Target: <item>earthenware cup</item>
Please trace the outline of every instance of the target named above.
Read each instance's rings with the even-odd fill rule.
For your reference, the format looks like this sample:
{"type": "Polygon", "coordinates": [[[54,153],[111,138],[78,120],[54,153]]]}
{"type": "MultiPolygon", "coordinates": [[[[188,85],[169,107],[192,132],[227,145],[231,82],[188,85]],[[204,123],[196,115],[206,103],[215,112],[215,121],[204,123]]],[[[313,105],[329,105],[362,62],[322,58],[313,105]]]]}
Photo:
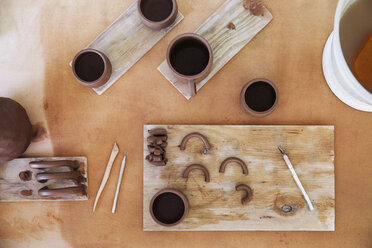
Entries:
{"type": "Polygon", "coordinates": [[[163,189],[156,193],[152,198],[150,202],[149,210],[152,217],[155,222],[163,226],[167,226],[167,227],[176,225],[183,221],[186,217],[188,213],[189,209],[189,204],[187,199],[185,195],[181,192],[175,189],[163,189]]]}
{"type": "Polygon", "coordinates": [[[173,24],[176,19],[178,12],[178,8],[176,0],[138,0],[138,4],[137,7],[140,18],[143,23],[148,27],[155,30],[159,30],[168,27],[173,24]]]}
{"type": "Polygon", "coordinates": [[[196,84],[198,83],[208,76],[211,70],[213,62],[213,53],[208,41],[199,35],[194,33],[186,33],[178,36],[172,40],[168,47],[166,54],[166,61],[173,75],[181,82],[188,84],[189,92],[192,97],[196,95],[196,84]]]}
{"type": "Polygon", "coordinates": [[[111,75],[112,69],[111,63],[107,56],[101,52],[97,50],[93,49],[84,49],[77,53],[74,58],[72,62],[72,68],[73,74],[78,82],[84,86],[91,88],[95,88],[104,85],[109,79],[111,75]]]}
{"type": "Polygon", "coordinates": [[[262,78],[258,78],[252,80],[245,84],[241,91],[240,96],[240,103],[241,107],[244,112],[256,117],[263,117],[271,113],[276,107],[278,102],[279,96],[277,87],[270,81],[266,79],[262,78]]]}

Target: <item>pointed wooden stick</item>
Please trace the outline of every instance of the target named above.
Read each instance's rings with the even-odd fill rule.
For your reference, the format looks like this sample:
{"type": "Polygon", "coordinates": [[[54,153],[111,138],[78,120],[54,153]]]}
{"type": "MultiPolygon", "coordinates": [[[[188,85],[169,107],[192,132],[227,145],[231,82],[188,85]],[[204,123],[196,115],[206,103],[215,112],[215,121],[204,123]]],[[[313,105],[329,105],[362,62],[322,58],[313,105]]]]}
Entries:
{"type": "Polygon", "coordinates": [[[113,163],[119,151],[119,149],[116,143],[115,143],[113,148],[108,162],[106,168],[101,184],[96,197],[93,208],[93,212],[94,212],[99,199],[102,192],[106,184],[110,174],[113,163]]]}

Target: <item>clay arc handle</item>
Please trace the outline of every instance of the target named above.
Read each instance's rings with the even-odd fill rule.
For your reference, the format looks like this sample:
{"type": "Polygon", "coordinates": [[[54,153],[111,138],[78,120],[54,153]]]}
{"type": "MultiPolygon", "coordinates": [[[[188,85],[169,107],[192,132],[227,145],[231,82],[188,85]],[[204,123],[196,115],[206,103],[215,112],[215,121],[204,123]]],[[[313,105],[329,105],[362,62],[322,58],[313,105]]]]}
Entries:
{"type": "Polygon", "coordinates": [[[194,80],[193,79],[189,79],[188,81],[188,85],[190,96],[192,97],[196,96],[196,84],[194,80]]]}
{"type": "Polygon", "coordinates": [[[226,159],[221,163],[219,171],[220,173],[224,173],[226,168],[227,164],[234,162],[239,164],[241,166],[243,173],[244,174],[248,175],[248,169],[246,164],[241,159],[234,157],[230,157],[226,159]]]}
{"type": "Polygon", "coordinates": [[[205,179],[205,182],[210,182],[210,178],[208,170],[203,166],[199,164],[193,164],[189,166],[184,170],[182,177],[183,175],[183,178],[188,178],[190,172],[193,170],[197,169],[202,171],[204,175],[205,179]]]}
{"type": "Polygon", "coordinates": [[[37,181],[41,181],[55,179],[55,180],[66,179],[70,179],[78,181],[82,176],[80,172],[78,171],[72,171],[70,172],[51,173],[41,173],[37,174],[36,179],[37,181]]]}
{"type": "Polygon", "coordinates": [[[35,169],[43,169],[59,167],[65,167],[63,166],[69,167],[74,170],[79,168],[80,165],[78,161],[76,160],[58,160],[56,161],[31,161],[29,164],[30,168],[35,169]]]}
{"type": "Polygon", "coordinates": [[[185,136],[182,140],[180,146],[179,144],[180,150],[184,150],[186,149],[186,145],[188,141],[192,138],[197,138],[201,140],[202,141],[205,148],[203,151],[203,154],[207,154],[209,152],[207,151],[211,149],[211,146],[207,138],[203,135],[197,132],[193,132],[185,136]]]}
{"type": "Polygon", "coordinates": [[[244,204],[248,202],[252,199],[253,193],[252,189],[247,185],[245,184],[240,184],[236,186],[236,191],[243,190],[247,193],[246,194],[241,200],[241,203],[244,204]]]}
{"type": "Polygon", "coordinates": [[[72,196],[76,195],[81,196],[86,195],[85,188],[84,184],[76,187],[56,188],[58,189],[50,189],[46,187],[43,188],[39,190],[38,195],[44,197],[53,197],[72,196]]]}

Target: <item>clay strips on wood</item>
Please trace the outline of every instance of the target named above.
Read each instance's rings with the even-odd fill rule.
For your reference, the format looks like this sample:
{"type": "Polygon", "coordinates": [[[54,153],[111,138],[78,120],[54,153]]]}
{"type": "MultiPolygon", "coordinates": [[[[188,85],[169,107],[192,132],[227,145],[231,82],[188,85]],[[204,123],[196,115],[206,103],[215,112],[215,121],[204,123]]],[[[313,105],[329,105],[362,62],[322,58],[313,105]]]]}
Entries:
{"type": "MultiPolygon", "coordinates": [[[[272,20],[272,15],[262,4],[255,0],[227,0],[224,4],[205,21],[195,32],[205,38],[209,43],[213,52],[213,62],[212,69],[208,76],[196,85],[197,91],[202,87],[228,62],[258,33],[272,20]]],[[[190,99],[191,97],[188,90],[188,85],[179,81],[174,77],[165,60],[159,65],[158,69],[164,76],[186,99],[190,99]]]]}
{"type": "Polygon", "coordinates": [[[148,231],[194,231],[199,230],[218,231],[258,230],[299,231],[334,231],[335,209],[334,178],[334,126],[252,126],[226,125],[144,125],[143,206],[143,230],[148,231]],[[154,194],[163,189],[174,189],[183,193],[189,201],[189,210],[187,216],[179,224],[172,226],[162,226],[154,221],[149,210],[150,202],[154,194]],[[149,155],[148,138],[154,135],[149,130],[166,130],[167,140],[166,153],[167,163],[159,165],[145,159],[149,155]],[[281,154],[278,150],[279,145],[288,151],[292,163],[314,206],[314,210],[310,211],[281,154]],[[197,133],[202,134],[206,139],[197,138],[197,133]]]}
{"type": "Polygon", "coordinates": [[[38,201],[67,201],[88,200],[87,190],[88,184],[87,161],[87,157],[43,157],[41,158],[19,158],[8,162],[0,163],[0,202],[38,201]]]}
{"type": "Polygon", "coordinates": [[[112,74],[107,83],[97,88],[92,89],[99,95],[102,94],[110,87],[126,72],[142,57],[159,41],[183,19],[183,15],[179,12],[175,22],[170,26],[164,29],[156,31],[145,26],[140,19],[137,9],[137,1],[136,1],[90,44],[86,47],[98,50],[106,55],[110,61],[112,66],[112,74]]]}

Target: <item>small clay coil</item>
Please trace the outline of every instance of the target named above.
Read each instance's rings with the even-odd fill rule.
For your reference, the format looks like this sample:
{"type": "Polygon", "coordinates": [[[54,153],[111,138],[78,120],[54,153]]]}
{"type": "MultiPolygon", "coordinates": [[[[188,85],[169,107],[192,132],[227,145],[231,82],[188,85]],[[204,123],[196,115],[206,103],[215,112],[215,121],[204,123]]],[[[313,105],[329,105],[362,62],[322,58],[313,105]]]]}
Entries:
{"type": "Polygon", "coordinates": [[[186,145],[188,141],[192,138],[198,138],[202,141],[205,148],[202,152],[203,154],[207,154],[209,150],[211,147],[210,143],[209,143],[207,138],[203,135],[199,133],[195,132],[194,132],[185,136],[181,142],[180,146],[179,144],[180,150],[184,150],[186,149],[186,145]]]}
{"type": "Polygon", "coordinates": [[[43,169],[59,167],[65,167],[63,166],[69,167],[74,170],[79,168],[80,166],[79,162],[76,160],[59,160],[57,161],[33,161],[29,163],[30,168],[35,169],[43,169]]]}
{"type": "Polygon", "coordinates": [[[165,135],[167,134],[167,130],[163,128],[156,128],[148,131],[149,133],[150,134],[156,136],[160,136],[165,135]]]}
{"type": "Polygon", "coordinates": [[[46,197],[52,197],[71,196],[77,195],[81,196],[86,195],[86,186],[84,185],[80,185],[76,187],[57,188],[55,189],[49,189],[48,187],[44,187],[39,190],[38,192],[39,196],[46,197]]]}
{"type": "Polygon", "coordinates": [[[148,148],[149,152],[155,154],[153,155],[158,155],[163,154],[165,150],[162,147],[158,146],[154,146],[148,145],[148,148]]]}
{"type": "Polygon", "coordinates": [[[236,191],[244,190],[246,193],[246,195],[241,199],[241,203],[244,204],[248,202],[252,199],[253,193],[252,189],[247,185],[243,184],[240,184],[236,186],[236,191]]]}
{"type": "Polygon", "coordinates": [[[219,171],[220,173],[224,173],[226,165],[233,162],[237,163],[241,166],[243,173],[244,174],[248,174],[248,169],[246,164],[241,159],[234,157],[230,157],[226,159],[221,163],[219,171]]]}
{"type": "Polygon", "coordinates": [[[82,177],[81,173],[78,171],[72,171],[70,172],[49,173],[40,173],[36,175],[36,180],[40,182],[41,181],[45,182],[45,181],[54,179],[55,180],[69,179],[77,181],[79,181],[82,177]]]}
{"type": "Polygon", "coordinates": [[[166,148],[166,147],[168,143],[166,142],[162,142],[164,143],[160,144],[160,147],[164,148],[162,149],[166,148]]]}
{"type": "Polygon", "coordinates": [[[163,161],[163,156],[161,155],[153,155],[152,159],[153,157],[152,161],[156,162],[160,162],[163,161]]]}
{"type": "Polygon", "coordinates": [[[147,138],[147,142],[151,144],[154,144],[156,142],[157,138],[154,136],[148,136],[147,138]]]}
{"type": "Polygon", "coordinates": [[[163,159],[165,160],[158,162],[154,161],[150,161],[151,164],[157,166],[165,166],[168,160],[167,159],[163,159]]]}
{"type": "Polygon", "coordinates": [[[160,145],[164,142],[162,138],[158,137],[159,138],[156,138],[155,144],[158,145],[160,145]]]}
{"type": "Polygon", "coordinates": [[[208,170],[203,166],[199,164],[193,164],[189,166],[184,170],[182,177],[183,175],[183,178],[188,178],[190,172],[193,170],[197,169],[202,171],[204,175],[205,179],[205,182],[210,182],[210,178],[208,170]]]}

